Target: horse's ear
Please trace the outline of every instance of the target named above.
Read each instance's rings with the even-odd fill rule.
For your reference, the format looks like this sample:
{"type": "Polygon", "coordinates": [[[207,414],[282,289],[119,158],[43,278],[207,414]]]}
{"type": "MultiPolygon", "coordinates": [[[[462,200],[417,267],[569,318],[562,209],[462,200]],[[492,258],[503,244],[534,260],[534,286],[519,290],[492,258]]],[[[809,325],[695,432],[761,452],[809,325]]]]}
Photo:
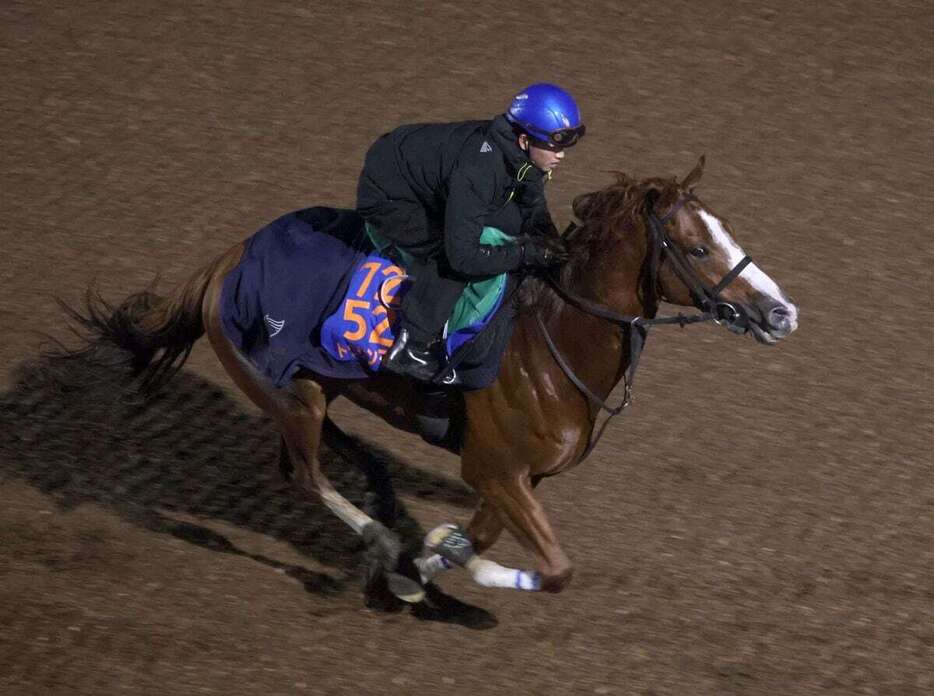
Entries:
{"type": "Polygon", "coordinates": [[[572,210],[576,218],[582,222],[589,218],[594,207],[596,197],[594,193],[585,193],[574,198],[572,202],[572,210]]]}
{"type": "Polygon", "coordinates": [[[682,180],[681,185],[682,189],[690,189],[698,183],[702,175],[705,164],[705,155],[701,155],[693,170],[682,180]]]}

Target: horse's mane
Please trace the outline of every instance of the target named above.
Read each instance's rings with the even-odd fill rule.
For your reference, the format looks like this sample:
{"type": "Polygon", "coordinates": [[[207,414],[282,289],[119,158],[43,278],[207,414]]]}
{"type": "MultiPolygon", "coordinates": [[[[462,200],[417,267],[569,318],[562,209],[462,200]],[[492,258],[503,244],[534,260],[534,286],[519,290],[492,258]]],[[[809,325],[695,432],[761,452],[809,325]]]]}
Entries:
{"type": "MultiPolygon", "coordinates": [[[[644,216],[648,208],[658,203],[677,199],[679,184],[676,178],[665,179],[656,177],[639,180],[617,170],[614,182],[602,189],[575,197],[572,202],[572,210],[578,222],[570,224],[563,237],[571,257],[563,267],[559,278],[566,288],[573,277],[591,264],[593,260],[611,252],[618,244],[620,236],[642,234],[644,227],[644,216]]],[[[524,281],[520,290],[520,311],[540,310],[547,316],[558,309],[562,301],[541,278],[529,276],[524,281]]]]}

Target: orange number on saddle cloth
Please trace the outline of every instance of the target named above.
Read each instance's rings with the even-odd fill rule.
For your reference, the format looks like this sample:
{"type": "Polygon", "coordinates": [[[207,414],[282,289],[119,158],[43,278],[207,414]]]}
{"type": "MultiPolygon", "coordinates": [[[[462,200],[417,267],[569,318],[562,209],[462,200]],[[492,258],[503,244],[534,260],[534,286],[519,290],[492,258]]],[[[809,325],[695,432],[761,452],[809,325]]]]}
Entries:
{"type": "Polygon", "coordinates": [[[356,293],[357,297],[362,298],[366,297],[367,290],[368,290],[373,277],[376,272],[380,268],[381,264],[376,261],[370,261],[362,264],[361,268],[368,269],[368,271],[365,277],[356,293]]]}
{"type": "Polygon", "coordinates": [[[375,326],[369,337],[369,343],[390,348],[394,342],[394,337],[385,335],[390,332],[391,327],[387,309],[380,304],[372,311],[375,316],[383,315],[383,319],[375,326]]]}
{"type": "Polygon", "coordinates": [[[378,292],[378,298],[382,305],[388,309],[397,309],[400,302],[397,302],[397,296],[400,286],[407,276],[402,269],[394,265],[386,268],[381,273],[389,276],[381,285],[378,292]]]}
{"type": "Polygon", "coordinates": [[[358,300],[348,299],[344,305],[343,314],[344,320],[353,323],[356,328],[352,331],[348,329],[344,332],[343,337],[350,342],[358,341],[366,335],[367,323],[365,319],[357,313],[357,310],[369,311],[370,307],[370,302],[365,300],[358,300]]]}
{"type": "Polygon", "coordinates": [[[393,345],[395,338],[391,333],[391,325],[394,319],[395,311],[401,302],[397,300],[397,295],[404,279],[407,277],[402,269],[395,265],[386,267],[382,271],[382,275],[389,276],[381,284],[376,295],[380,303],[373,311],[375,316],[383,315],[383,319],[378,323],[370,335],[369,342],[382,347],[378,349],[380,357],[393,345]]]}
{"type": "Polygon", "coordinates": [[[353,274],[344,300],[334,315],[326,319],[322,327],[322,345],[332,356],[341,361],[357,359],[373,368],[377,368],[383,356],[394,342],[393,327],[395,323],[395,311],[399,306],[406,276],[403,269],[387,260],[376,256],[370,256],[357,267],[353,274]]]}

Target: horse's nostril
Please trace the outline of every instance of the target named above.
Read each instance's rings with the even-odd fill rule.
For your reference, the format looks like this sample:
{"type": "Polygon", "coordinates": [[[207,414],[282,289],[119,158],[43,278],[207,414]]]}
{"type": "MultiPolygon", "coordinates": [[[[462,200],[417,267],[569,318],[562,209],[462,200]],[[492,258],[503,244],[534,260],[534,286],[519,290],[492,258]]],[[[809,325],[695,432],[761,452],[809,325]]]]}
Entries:
{"type": "Polygon", "coordinates": [[[768,323],[773,326],[780,326],[790,321],[791,313],[789,309],[782,304],[771,309],[768,314],[768,323]]]}

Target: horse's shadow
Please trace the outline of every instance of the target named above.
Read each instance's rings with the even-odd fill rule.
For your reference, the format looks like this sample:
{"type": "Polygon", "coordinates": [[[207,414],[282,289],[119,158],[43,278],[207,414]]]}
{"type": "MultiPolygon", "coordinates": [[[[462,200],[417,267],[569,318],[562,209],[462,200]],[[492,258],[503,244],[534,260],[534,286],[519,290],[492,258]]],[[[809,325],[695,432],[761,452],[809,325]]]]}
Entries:
{"type": "MultiPolygon", "coordinates": [[[[0,475],[17,477],[52,497],[63,510],[87,501],[103,504],[133,524],[221,553],[242,556],[273,567],[301,582],[308,592],[320,596],[346,591],[361,575],[363,547],[358,538],[318,501],[300,497],[278,471],[279,434],[270,420],[249,413],[212,384],[185,370],[161,393],[145,401],[123,386],[121,370],[76,357],[67,360],[43,358],[19,366],[13,388],[0,395],[0,475]],[[330,574],[241,549],[220,532],[206,525],[215,520],[289,543],[301,553],[339,572],[330,574]]],[[[466,508],[474,503],[472,491],[458,481],[408,466],[372,444],[356,440],[371,462],[387,468],[396,490],[466,508]]],[[[490,628],[497,621],[483,609],[464,604],[430,585],[426,602],[413,606],[412,614],[421,619],[446,621],[476,628],[490,628]]],[[[364,475],[356,468],[324,448],[321,462],[332,483],[352,502],[362,507],[371,502],[364,475]]],[[[425,533],[399,501],[393,528],[407,549],[417,550],[425,533]]]]}

